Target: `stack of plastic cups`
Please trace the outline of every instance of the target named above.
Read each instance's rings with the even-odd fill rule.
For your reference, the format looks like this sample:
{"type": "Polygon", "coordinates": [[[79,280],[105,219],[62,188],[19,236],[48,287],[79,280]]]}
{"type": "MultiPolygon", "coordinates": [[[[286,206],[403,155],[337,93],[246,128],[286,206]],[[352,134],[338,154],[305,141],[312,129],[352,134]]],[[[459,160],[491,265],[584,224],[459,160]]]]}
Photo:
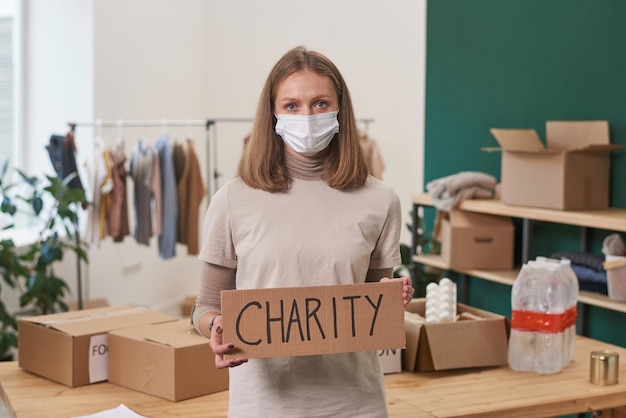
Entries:
{"type": "Polygon", "coordinates": [[[425,317],[427,323],[435,323],[454,322],[456,319],[456,284],[448,278],[442,278],[438,284],[434,282],[429,283],[426,288],[426,300],[425,317]]]}

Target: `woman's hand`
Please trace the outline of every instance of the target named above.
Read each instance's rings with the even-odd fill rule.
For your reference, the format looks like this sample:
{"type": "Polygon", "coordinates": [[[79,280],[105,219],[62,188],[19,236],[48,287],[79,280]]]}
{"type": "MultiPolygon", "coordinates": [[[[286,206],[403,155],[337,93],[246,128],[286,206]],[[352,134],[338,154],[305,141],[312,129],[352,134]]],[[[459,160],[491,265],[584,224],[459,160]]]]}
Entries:
{"type": "Polygon", "coordinates": [[[222,316],[218,315],[214,321],[209,342],[212,349],[215,355],[215,366],[217,369],[221,369],[229,367],[236,367],[248,361],[248,358],[241,358],[225,360],[223,356],[235,347],[232,343],[222,344],[222,316]]]}
{"type": "Polygon", "coordinates": [[[410,301],[412,300],[415,290],[412,285],[411,277],[404,277],[391,279],[386,277],[381,278],[380,282],[393,281],[403,281],[402,294],[404,306],[407,306],[410,301]]]}

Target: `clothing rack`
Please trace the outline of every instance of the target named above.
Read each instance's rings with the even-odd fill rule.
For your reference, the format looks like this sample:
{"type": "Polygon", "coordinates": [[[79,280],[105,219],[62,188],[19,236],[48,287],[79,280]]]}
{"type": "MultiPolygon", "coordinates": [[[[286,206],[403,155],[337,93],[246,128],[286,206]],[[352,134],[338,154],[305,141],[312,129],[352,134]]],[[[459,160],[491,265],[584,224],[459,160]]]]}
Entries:
{"type": "MultiPolygon", "coordinates": [[[[68,122],[68,126],[74,134],[77,127],[110,128],[116,127],[120,129],[127,127],[161,127],[165,129],[172,127],[197,127],[201,126],[205,128],[207,145],[206,143],[207,180],[212,177],[212,186],[209,191],[209,196],[218,190],[218,180],[221,174],[217,168],[217,133],[215,129],[211,129],[218,123],[250,123],[254,121],[254,118],[223,117],[219,118],[194,119],[126,120],[122,119],[112,120],[103,120],[97,119],[93,121],[81,122],[68,122]]],[[[81,267],[80,260],[77,256],[77,305],[79,310],[83,308],[81,267]]],[[[374,118],[362,118],[356,120],[364,125],[365,131],[367,131],[370,123],[374,122],[374,118]]],[[[76,244],[80,244],[80,237],[77,229],[76,234],[76,244]]]]}
{"type": "MultiPolygon", "coordinates": [[[[179,119],[167,120],[169,119],[153,120],[98,120],[86,122],[68,122],[70,129],[74,132],[76,127],[81,126],[85,127],[106,128],[116,127],[120,129],[126,127],[161,127],[165,129],[171,127],[196,127],[201,126],[205,127],[207,144],[206,149],[207,173],[207,179],[212,178],[212,186],[209,191],[211,196],[218,188],[218,180],[221,174],[218,170],[217,151],[217,133],[215,129],[211,129],[218,123],[250,123],[255,120],[252,118],[222,117],[220,118],[194,119],[183,120],[179,119]]],[[[369,124],[374,122],[374,118],[361,118],[356,121],[363,124],[366,132],[369,128],[369,124]]]]}
{"type": "Polygon", "coordinates": [[[207,145],[206,148],[207,173],[207,180],[212,178],[212,187],[210,187],[210,194],[214,193],[218,187],[218,178],[221,175],[217,169],[217,139],[215,130],[211,128],[217,123],[227,122],[228,123],[248,123],[253,122],[253,118],[210,118],[206,119],[189,119],[183,120],[179,119],[143,120],[126,120],[122,119],[114,120],[98,120],[86,122],[67,122],[73,132],[77,126],[100,128],[108,128],[115,127],[119,128],[130,127],[134,128],[139,127],[161,127],[165,129],[172,127],[197,127],[201,126],[205,128],[207,145]],[[212,130],[214,134],[211,136],[212,130]]]}

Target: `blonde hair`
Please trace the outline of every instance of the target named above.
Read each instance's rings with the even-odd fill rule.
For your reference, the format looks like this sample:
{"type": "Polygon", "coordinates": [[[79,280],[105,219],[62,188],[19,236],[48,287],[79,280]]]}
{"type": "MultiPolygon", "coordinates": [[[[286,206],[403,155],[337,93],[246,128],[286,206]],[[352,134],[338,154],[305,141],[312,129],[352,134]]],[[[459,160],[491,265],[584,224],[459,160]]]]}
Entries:
{"type": "Polygon", "coordinates": [[[238,166],[238,173],[244,182],[251,187],[268,191],[287,191],[291,183],[285,163],[285,153],[283,140],[275,132],[276,119],[274,106],[278,87],[287,77],[296,72],[308,70],[331,79],[337,92],[339,107],[338,119],[340,130],[329,146],[329,152],[324,164],[322,179],[332,188],[344,190],[360,187],[364,185],[368,175],[367,167],[360,146],[350,95],[346,84],[337,67],[327,58],[318,52],[308,51],[300,45],[287,52],[273,67],[264,85],[259,101],[253,127],[238,166]]]}

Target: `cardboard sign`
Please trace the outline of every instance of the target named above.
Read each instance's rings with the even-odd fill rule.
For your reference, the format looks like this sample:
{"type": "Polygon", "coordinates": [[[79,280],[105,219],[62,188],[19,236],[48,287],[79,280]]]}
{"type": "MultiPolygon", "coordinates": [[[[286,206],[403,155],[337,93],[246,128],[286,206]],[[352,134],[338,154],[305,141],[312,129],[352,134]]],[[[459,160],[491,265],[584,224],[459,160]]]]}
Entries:
{"type": "Polygon", "coordinates": [[[393,282],[306,287],[223,291],[221,295],[223,330],[223,342],[236,345],[225,358],[243,357],[252,358],[295,356],[405,348],[404,309],[402,294],[402,283],[398,281],[393,282]]]}

